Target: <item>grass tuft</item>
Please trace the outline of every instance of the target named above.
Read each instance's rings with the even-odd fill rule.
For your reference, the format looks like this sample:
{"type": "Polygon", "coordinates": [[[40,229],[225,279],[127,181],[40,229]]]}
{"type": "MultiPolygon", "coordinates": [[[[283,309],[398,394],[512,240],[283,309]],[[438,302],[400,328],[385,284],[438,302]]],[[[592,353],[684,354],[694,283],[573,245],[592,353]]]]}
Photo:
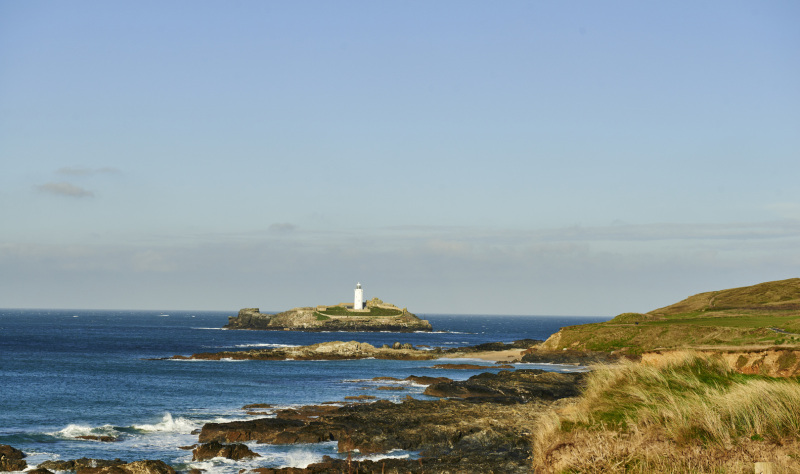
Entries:
{"type": "Polygon", "coordinates": [[[572,409],[542,417],[534,439],[535,463],[538,468],[561,466],[557,472],[636,472],[663,471],[652,463],[659,457],[654,454],[661,449],[661,458],[681,451],[686,458],[676,465],[687,467],[693,455],[707,449],[716,452],[743,452],[758,448],[750,445],[757,443],[777,446],[800,439],[800,383],[795,379],[776,379],[733,372],[719,359],[684,353],[657,366],[626,362],[613,366],[597,367],[589,377],[584,394],[572,409]],[[585,459],[594,459],[596,470],[584,471],[585,459]],[[618,466],[628,466],[621,471],[618,466]]]}

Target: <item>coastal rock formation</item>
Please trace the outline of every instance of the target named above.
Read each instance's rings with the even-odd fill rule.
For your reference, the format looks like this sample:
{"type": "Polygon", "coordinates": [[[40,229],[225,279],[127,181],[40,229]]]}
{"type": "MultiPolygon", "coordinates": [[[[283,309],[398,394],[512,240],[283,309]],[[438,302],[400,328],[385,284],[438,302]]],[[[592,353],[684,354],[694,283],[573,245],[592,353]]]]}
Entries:
{"type": "Polygon", "coordinates": [[[80,467],[76,470],[76,474],[176,474],[175,470],[164,462],[160,460],[142,460],[125,464],[125,463],[112,466],[100,467],[80,467]]]}
{"type": "Polygon", "coordinates": [[[522,362],[537,363],[568,364],[583,365],[587,365],[599,363],[613,363],[620,359],[619,355],[606,352],[594,351],[585,351],[568,349],[564,350],[548,350],[536,348],[526,350],[521,359],[522,362]]]}
{"type": "Polygon", "coordinates": [[[181,356],[174,356],[173,359],[192,359],[215,360],[229,359],[236,360],[346,360],[370,358],[398,360],[429,360],[438,357],[434,352],[413,349],[399,349],[377,348],[370,344],[353,341],[346,342],[340,341],[333,341],[304,346],[269,349],[259,349],[239,351],[226,351],[211,353],[198,353],[189,357],[181,356]]]}
{"type": "Polygon", "coordinates": [[[8,445],[0,445],[0,471],[23,471],[27,466],[27,462],[23,460],[26,456],[22,451],[8,445]]]}
{"type": "MultiPolygon", "coordinates": [[[[250,441],[273,444],[306,443],[337,440],[340,453],[358,450],[361,454],[382,453],[397,449],[422,451],[422,460],[393,460],[390,466],[397,470],[383,472],[417,472],[421,464],[434,472],[527,472],[530,453],[530,420],[560,397],[571,397],[577,394],[583,380],[583,374],[553,374],[535,370],[525,370],[518,374],[506,371],[496,374],[487,373],[469,379],[469,394],[481,394],[460,400],[445,399],[434,401],[406,398],[401,404],[384,400],[340,406],[305,407],[298,410],[279,410],[275,417],[225,423],[209,423],[203,426],[198,439],[203,443],[214,442],[222,443],[250,441]]],[[[388,465],[382,461],[374,464],[360,463],[358,472],[380,472],[388,465]]],[[[339,461],[329,459],[324,464],[330,470],[309,466],[305,472],[336,472],[339,461]]],[[[443,381],[430,387],[445,386],[453,382],[443,381]]]]}
{"type": "Polygon", "coordinates": [[[248,459],[256,457],[260,457],[260,455],[252,451],[245,445],[240,443],[232,444],[224,444],[217,442],[210,442],[199,446],[193,450],[193,461],[200,461],[208,460],[216,457],[220,457],[235,460],[248,459]]]}
{"type": "Polygon", "coordinates": [[[258,308],[245,308],[240,310],[237,316],[231,316],[224,329],[320,331],[385,331],[400,332],[431,331],[432,327],[430,323],[403,309],[382,302],[378,303],[373,301],[371,306],[368,301],[367,309],[356,311],[348,309],[345,305],[308,307],[301,307],[275,314],[260,313],[258,308]]]}
{"type": "Polygon", "coordinates": [[[78,469],[91,468],[100,468],[118,466],[126,463],[120,459],[108,460],[84,458],[79,458],[79,459],[63,461],[56,461],[52,460],[43,462],[36,467],[53,471],[77,471],[78,469]]]}
{"type": "Polygon", "coordinates": [[[561,398],[574,397],[579,395],[584,374],[580,373],[564,373],[548,372],[537,369],[524,369],[515,371],[503,370],[496,374],[484,373],[470,377],[468,380],[436,383],[427,387],[424,394],[430,396],[476,400],[489,400],[499,403],[524,403],[535,399],[544,400],[556,400],[561,398]]]}

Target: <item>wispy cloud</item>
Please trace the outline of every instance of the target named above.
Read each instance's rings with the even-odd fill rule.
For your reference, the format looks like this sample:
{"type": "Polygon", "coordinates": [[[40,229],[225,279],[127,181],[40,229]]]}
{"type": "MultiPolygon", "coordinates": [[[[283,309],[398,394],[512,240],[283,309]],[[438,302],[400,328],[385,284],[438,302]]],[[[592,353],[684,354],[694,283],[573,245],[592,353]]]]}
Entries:
{"type": "Polygon", "coordinates": [[[84,167],[62,167],[55,172],[58,174],[68,176],[88,176],[98,174],[116,174],[121,172],[119,169],[111,167],[92,168],[84,167]]]}
{"type": "Polygon", "coordinates": [[[67,182],[49,182],[36,186],[36,189],[41,192],[54,195],[78,198],[93,197],[94,193],[86,189],[67,182]]]}
{"type": "Polygon", "coordinates": [[[284,223],[274,223],[269,226],[269,231],[276,233],[290,233],[296,230],[297,227],[291,223],[286,222],[284,223]]]}

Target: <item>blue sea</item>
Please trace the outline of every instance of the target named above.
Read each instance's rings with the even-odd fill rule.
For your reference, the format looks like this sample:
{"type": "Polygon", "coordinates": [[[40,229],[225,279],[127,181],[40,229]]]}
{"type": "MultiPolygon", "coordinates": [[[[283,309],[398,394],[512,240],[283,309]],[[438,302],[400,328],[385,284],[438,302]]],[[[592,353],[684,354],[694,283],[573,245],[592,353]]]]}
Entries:
{"type": "MultiPolygon", "coordinates": [[[[248,446],[263,457],[254,460],[236,462],[219,459],[193,463],[191,451],[180,448],[197,443],[196,431],[205,423],[252,419],[242,408],[246,404],[265,403],[281,408],[343,400],[346,396],[369,395],[398,402],[409,395],[424,400],[423,386],[401,381],[402,391],[377,389],[388,382],[373,382],[372,377],[443,376],[462,381],[477,372],[433,369],[431,361],[389,361],[372,359],[349,361],[188,361],[155,359],[201,352],[303,345],[336,340],[366,342],[377,346],[399,342],[421,346],[450,348],[489,342],[509,342],[525,338],[544,339],[563,326],[608,320],[604,317],[418,315],[434,326],[432,333],[363,333],[221,330],[232,312],[56,310],[0,309],[0,442],[25,451],[29,467],[47,460],[68,460],[83,457],[131,461],[159,458],[179,470],[198,468],[212,473],[231,474],[255,467],[303,467],[327,455],[338,456],[335,443],[272,446],[252,443],[248,446]],[[115,436],[116,443],[79,439],[78,436],[115,436]]],[[[520,367],[562,371],[576,370],[574,366],[516,364],[520,367]]],[[[417,453],[397,451],[383,456],[414,457],[417,453]]]]}

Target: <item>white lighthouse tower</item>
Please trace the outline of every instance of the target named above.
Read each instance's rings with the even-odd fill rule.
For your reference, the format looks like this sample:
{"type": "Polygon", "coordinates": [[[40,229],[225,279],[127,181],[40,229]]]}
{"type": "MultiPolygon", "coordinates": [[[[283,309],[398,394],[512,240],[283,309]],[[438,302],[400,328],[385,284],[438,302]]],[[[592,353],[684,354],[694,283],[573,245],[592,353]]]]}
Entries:
{"type": "Polygon", "coordinates": [[[360,282],[358,282],[354,291],[354,310],[362,310],[364,307],[363,289],[362,288],[360,282]]]}

